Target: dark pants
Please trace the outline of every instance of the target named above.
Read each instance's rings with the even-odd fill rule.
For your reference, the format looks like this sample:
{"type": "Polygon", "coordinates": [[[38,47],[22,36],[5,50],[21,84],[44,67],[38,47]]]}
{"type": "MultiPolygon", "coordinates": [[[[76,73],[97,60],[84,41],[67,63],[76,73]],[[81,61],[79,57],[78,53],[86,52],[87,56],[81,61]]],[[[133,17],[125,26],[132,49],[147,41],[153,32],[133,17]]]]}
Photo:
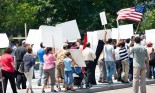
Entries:
{"type": "Polygon", "coordinates": [[[87,74],[88,82],[92,84],[93,84],[92,80],[93,80],[92,76],[93,78],[93,70],[94,62],[92,61],[85,61],[86,65],[86,69],[85,69],[87,74]]]}
{"type": "Polygon", "coordinates": [[[133,58],[129,58],[129,80],[132,81],[133,79],[133,58]]]}
{"type": "Polygon", "coordinates": [[[116,68],[118,75],[118,76],[117,80],[120,81],[121,81],[121,77],[122,69],[122,65],[120,60],[116,60],[116,68]]]}
{"type": "Polygon", "coordinates": [[[148,73],[148,78],[151,79],[152,79],[152,75],[155,80],[155,66],[150,66],[148,73]]]}
{"type": "Polygon", "coordinates": [[[16,84],[19,88],[21,83],[22,85],[22,89],[26,89],[26,78],[24,74],[25,73],[21,73],[18,71],[20,64],[21,63],[17,61],[16,64],[16,84]]]}
{"type": "Polygon", "coordinates": [[[4,93],[6,93],[6,91],[8,80],[9,79],[13,93],[17,93],[16,87],[15,84],[15,80],[14,73],[13,72],[9,72],[2,70],[2,76],[4,77],[3,81],[4,89],[4,93]]]}

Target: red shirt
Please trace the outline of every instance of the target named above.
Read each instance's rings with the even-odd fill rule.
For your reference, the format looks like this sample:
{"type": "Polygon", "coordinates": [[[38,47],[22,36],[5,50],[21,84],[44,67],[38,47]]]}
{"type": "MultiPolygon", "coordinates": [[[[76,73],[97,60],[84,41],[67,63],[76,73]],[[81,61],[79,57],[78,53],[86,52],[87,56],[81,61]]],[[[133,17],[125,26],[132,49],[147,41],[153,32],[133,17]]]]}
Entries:
{"type": "Polygon", "coordinates": [[[13,63],[13,59],[11,55],[7,53],[5,53],[5,54],[1,56],[1,60],[2,68],[1,69],[6,71],[9,72],[14,72],[14,68],[11,63],[12,61],[13,63]]]}

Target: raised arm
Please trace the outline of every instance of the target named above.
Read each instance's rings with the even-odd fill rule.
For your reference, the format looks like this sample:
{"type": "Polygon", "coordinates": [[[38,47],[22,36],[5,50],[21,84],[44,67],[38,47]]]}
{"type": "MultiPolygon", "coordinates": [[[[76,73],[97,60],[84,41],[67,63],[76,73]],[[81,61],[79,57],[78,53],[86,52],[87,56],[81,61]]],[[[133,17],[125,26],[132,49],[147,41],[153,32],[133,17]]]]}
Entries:
{"type": "Polygon", "coordinates": [[[106,30],[104,34],[103,42],[106,44],[106,40],[107,32],[106,30]]]}

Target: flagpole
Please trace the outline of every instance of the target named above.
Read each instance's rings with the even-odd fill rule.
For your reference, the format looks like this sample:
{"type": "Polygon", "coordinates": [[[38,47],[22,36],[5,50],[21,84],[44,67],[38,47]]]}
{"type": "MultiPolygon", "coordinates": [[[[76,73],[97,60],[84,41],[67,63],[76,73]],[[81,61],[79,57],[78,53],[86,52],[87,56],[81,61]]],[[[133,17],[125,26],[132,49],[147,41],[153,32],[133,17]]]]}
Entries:
{"type": "Polygon", "coordinates": [[[140,23],[139,21],[137,28],[135,32],[135,34],[137,34],[139,27],[140,23]]]}
{"type": "Polygon", "coordinates": [[[120,36],[119,25],[119,21],[117,20],[116,19],[117,23],[118,33],[117,44],[119,42],[120,36]]]}

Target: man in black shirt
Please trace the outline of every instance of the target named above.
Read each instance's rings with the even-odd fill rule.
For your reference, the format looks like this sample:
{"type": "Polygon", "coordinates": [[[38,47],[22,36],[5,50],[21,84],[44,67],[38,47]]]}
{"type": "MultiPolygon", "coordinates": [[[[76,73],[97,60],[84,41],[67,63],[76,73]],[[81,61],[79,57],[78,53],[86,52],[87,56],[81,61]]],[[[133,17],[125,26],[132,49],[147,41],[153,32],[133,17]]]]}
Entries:
{"type": "Polygon", "coordinates": [[[26,53],[26,46],[25,41],[22,41],[22,46],[18,47],[15,52],[15,63],[16,61],[15,65],[15,69],[17,73],[15,74],[17,74],[16,77],[16,85],[18,89],[21,89],[20,86],[21,83],[22,85],[22,89],[27,89],[26,88],[26,78],[24,74],[24,73],[19,72],[19,67],[20,65],[23,61],[23,57],[26,53]]]}

